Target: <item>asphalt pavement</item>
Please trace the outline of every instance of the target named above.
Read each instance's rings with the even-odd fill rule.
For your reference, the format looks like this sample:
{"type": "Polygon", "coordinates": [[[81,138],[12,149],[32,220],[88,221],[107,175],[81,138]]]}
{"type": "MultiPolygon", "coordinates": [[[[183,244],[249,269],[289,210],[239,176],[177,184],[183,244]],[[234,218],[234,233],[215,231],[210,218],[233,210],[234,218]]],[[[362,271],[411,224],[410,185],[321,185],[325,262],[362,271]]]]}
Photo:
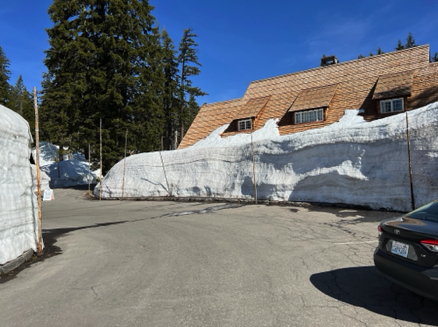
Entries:
{"type": "Polygon", "coordinates": [[[369,211],[313,206],[290,206],[244,205],[236,203],[162,201],[99,201],[86,199],[84,190],[55,189],[55,201],[43,202],[43,234],[46,247],[43,258],[31,262],[18,271],[0,279],[0,326],[16,326],[106,326],[322,326],[438,326],[438,303],[425,299],[386,280],[374,269],[372,257],[377,241],[377,225],[380,220],[396,216],[401,213],[369,211]]]}

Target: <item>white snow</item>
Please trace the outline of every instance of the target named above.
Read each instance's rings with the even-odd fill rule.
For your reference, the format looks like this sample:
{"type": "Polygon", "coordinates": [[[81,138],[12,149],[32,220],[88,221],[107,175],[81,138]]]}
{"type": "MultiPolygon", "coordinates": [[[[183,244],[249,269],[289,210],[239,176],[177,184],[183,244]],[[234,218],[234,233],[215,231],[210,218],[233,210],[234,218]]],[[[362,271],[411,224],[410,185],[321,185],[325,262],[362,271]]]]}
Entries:
{"type": "MultiPolygon", "coordinates": [[[[263,128],[252,133],[253,148],[251,145],[251,134],[240,134],[224,138],[219,136],[229,125],[222,126],[208,136],[187,149],[139,154],[126,158],[115,165],[102,180],[101,197],[121,197],[122,193],[126,197],[170,196],[181,197],[195,196],[225,198],[254,199],[254,177],[257,185],[257,198],[280,201],[300,201],[350,204],[367,206],[374,209],[385,208],[390,210],[407,211],[411,210],[411,199],[406,130],[406,114],[403,113],[366,123],[356,110],[347,110],[340,121],[325,127],[288,135],[280,136],[274,120],[268,121],[263,128]],[[252,152],[254,155],[254,176],[252,152]]],[[[438,197],[438,101],[425,107],[408,112],[414,196],[417,207],[438,197]]],[[[94,190],[95,196],[99,194],[100,184],[94,190]]]]}
{"type": "MultiPolygon", "coordinates": [[[[46,142],[39,142],[40,160],[40,169],[43,173],[42,178],[43,182],[46,175],[49,180],[50,188],[62,188],[89,184],[87,183],[95,184],[99,171],[89,171],[89,165],[85,158],[84,154],[78,152],[72,153],[72,157],[71,161],[66,154],[61,162],[59,160],[59,146],[46,142]]],[[[35,156],[35,147],[32,151],[34,158],[35,156]]]]}
{"type": "Polygon", "coordinates": [[[0,264],[3,264],[16,258],[30,249],[36,251],[37,247],[36,220],[37,222],[37,206],[36,197],[34,193],[35,187],[33,182],[31,165],[29,160],[31,152],[30,146],[32,139],[28,123],[19,115],[6,107],[0,105],[0,221],[0,264]]]}

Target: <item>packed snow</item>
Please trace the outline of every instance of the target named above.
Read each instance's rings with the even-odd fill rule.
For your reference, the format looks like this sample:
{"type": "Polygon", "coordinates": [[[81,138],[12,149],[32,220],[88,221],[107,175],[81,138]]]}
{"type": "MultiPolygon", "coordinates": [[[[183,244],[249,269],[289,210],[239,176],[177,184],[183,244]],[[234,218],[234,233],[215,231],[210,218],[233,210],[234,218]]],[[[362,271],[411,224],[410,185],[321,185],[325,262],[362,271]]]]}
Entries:
{"type": "MultiPolygon", "coordinates": [[[[46,142],[39,142],[39,149],[40,169],[44,174],[42,180],[44,181],[47,175],[50,188],[64,188],[82,185],[95,184],[99,171],[91,171],[89,168],[89,164],[82,153],[76,152],[71,155],[71,157],[64,155],[63,160],[59,162],[59,146],[46,142]]],[[[33,149],[33,156],[35,156],[35,149],[33,149]]]]}
{"type": "MultiPolygon", "coordinates": [[[[121,161],[114,166],[94,190],[96,197],[99,193],[104,198],[135,197],[165,196],[182,197],[200,197],[254,199],[254,179],[256,186],[258,200],[297,201],[349,204],[387,210],[411,211],[411,199],[406,120],[406,114],[402,113],[370,122],[365,122],[356,110],[346,110],[340,121],[325,127],[288,135],[280,136],[275,120],[268,121],[263,128],[251,134],[240,134],[224,138],[219,135],[229,126],[223,126],[189,148],[171,151],[138,154],[121,161]]],[[[408,112],[413,188],[415,208],[438,197],[438,101],[425,107],[408,112]]]]}
{"type": "Polygon", "coordinates": [[[32,138],[28,123],[20,115],[5,107],[0,104],[0,117],[1,121],[0,128],[0,264],[4,264],[18,257],[30,249],[37,251],[37,238],[36,227],[38,214],[36,197],[34,193],[35,187],[30,160],[32,138]]]}

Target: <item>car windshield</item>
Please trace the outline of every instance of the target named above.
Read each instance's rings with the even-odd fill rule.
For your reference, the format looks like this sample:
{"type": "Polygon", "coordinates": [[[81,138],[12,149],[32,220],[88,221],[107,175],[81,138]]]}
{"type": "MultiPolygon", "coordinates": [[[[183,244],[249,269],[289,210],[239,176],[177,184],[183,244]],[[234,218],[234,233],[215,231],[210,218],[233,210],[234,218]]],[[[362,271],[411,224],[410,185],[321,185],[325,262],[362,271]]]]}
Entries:
{"type": "Polygon", "coordinates": [[[406,215],[407,217],[412,218],[431,221],[436,222],[438,222],[438,200],[436,200],[415,210],[411,212],[406,215]]]}

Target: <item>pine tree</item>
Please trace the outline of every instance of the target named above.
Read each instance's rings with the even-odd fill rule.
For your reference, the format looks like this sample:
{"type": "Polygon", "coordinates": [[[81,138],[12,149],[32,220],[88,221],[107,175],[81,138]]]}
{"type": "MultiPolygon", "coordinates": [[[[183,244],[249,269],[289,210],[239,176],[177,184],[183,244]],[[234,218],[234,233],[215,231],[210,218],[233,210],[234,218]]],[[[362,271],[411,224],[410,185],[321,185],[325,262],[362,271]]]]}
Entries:
{"type": "Polygon", "coordinates": [[[163,58],[162,62],[165,82],[164,82],[163,105],[165,120],[165,129],[163,133],[164,149],[169,150],[173,149],[174,139],[174,132],[177,128],[178,106],[179,102],[178,95],[178,84],[179,78],[178,59],[176,55],[177,52],[174,47],[173,42],[164,28],[161,33],[163,52],[163,58]]]}
{"type": "Polygon", "coordinates": [[[362,54],[359,54],[358,58],[356,59],[360,59],[365,58],[362,54]]]}
{"type": "Polygon", "coordinates": [[[5,105],[3,106],[8,106],[8,102],[10,90],[10,86],[8,82],[10,77],[10,72],[9,70],[10,62],[3,50],[1,46],[0,47],[0,104],[5,105]]]}
{"type": "Polygon", "coordinates": [[[438,62],[438,52],[435,52],[434,56],[431,58],[431,62],[438,62]]]}
{"type": "Polygon", "coordinates": [[[377,55],[384,54],[385,52],[384,53],[380,47],[378,47],[377,50],[377,55]]]}
{"type": "Polygon", "coordinates": [[[400,39],[398,41],[397,47],[394,49],[398,51],[399,50],[403,50],[405,48],[400,39]]]}
{"type": "Polygon", "coordinates": [[[416,44],[415,43],[415,39],[413,37],[411,32],[410,31],[407,37],[407,40],[404,47],[406,49],[410,48],[415,47],[418,45],[416,44]]]}
{"type": "Polygon", "coordinates": [[[130,137],[129,147],[138,151],[151,151],[159,148],[162,128],[162,108],[160,94],[162,94],[163,75],[160,66],[161,54],[160,35],[151,12],[153,8],[146,0],[79,0],[69,1],[55,0],[48,10],[54,26],[47,30],[50,46],[46,53],[45,63],[48,70],[43,82],[43,92],[41,110],[41,116],[44,120],[45,138],[56,144],[69,146],[71,150],[86,150],[89,143],[97,152],[99,139],[99,123],[102,118],[104,173],[123,156],[126,129],[130,137]]]}
{"type": "Polygon", "coordinates": [[[9,108],[19,113],[22,117],[28,121],[32,134],[34,134],[35,121],[35,117],[33,100],[33,96],[28,91],[25,86],[23,79],[21,74],[17,80],[14,87],[13,85],[10,89],[9,100],[8,104],[9,108]]]}
{"type": "Polygon", "coordinates": [[[179,122],[181,132],[180,137],[181,141],[185,133],[185,128],[189,126],[197,114],[188,110],[188,103],[186,100],[187,96],[195,98],[196,97],[208,94],[204,92],[198,87],[192,86],[192,82],[189,78],[192,76],[196,76],[200,74],[200,69],[197,67],[201,65],[198,60],[197,51],[196,47],[199,45],[193,39],[198,36],[193,33],[193,28],[188,28],[183,31],[183,36],[179,45],[179,54],[178,59],[180,66],[180,73],[179,96],[180,103],[179,122]]]}

